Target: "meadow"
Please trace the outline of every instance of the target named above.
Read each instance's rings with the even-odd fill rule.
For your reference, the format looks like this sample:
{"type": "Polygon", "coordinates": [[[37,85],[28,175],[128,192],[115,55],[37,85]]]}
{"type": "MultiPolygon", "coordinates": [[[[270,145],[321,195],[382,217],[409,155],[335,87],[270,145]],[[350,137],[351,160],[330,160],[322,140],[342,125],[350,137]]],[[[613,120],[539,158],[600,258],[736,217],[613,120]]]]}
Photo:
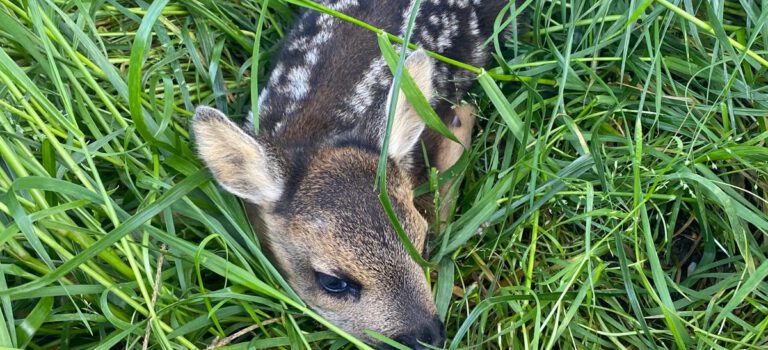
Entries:
{"type": "MultiPolygon", "coordinates": [[[[479,78],[466,100],[479,108],[471,149],[445,177],[457,179],[455,214],[430,243],[428,269],[438,310],[446,325],[449,349],[768,349],[768,146],[768,0],[530,0],[506,10],[526,13],[505,24],[522,28],[488,41],[495,58],[489,67],[469,67],[479,78]]],[[[206,349],[353,349],[367,346],[321,318],[296,298],[262,253],[238,199],[218,188],[194,153],[188,126],[196,105],[214,106],[239,119],[252,109],[250,102],[266,81],[274,54],[300,10],[329,11],[308,0],[174,1],[0,0],[0,348],[42,349],[206,349]]],[[[432,196],[428,186],[417,191],[432,196]]]]}

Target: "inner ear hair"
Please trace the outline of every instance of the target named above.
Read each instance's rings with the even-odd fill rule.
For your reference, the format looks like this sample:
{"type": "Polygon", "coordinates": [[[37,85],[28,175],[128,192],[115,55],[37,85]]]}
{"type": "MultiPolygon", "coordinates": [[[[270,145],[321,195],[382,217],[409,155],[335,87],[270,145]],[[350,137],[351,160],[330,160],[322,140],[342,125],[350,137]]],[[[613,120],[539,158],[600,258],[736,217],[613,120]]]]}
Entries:
{"type": "MultiPolygon", "coordinates": [[[[405,95],[402,91],[398,91],[399,95],[395,110],[394,118],[389,142],[388,151],[389,156],[395,160],[402,163],[408,163],[408,157],[411,151],[418,142],[425,127],[425,125],[421,118],[408,101],[405,95]]],[[[434,60],[421,50],[417,50],[412,53],[406,58],[405,67],[424,96],[430,100],[434,92],[432,80],[434,71],[434,60]]],[[[393,90],[390,89],[388,101],[392,96],[393,90]]]]}
{"type": "Polygon", "coordinates": [[[276,202],[281,197],[283,190],[283,176],[278,162],[265,145],[247,133],[221,112],[213,108],[207,107],[197,107],[193,121],[193,128],[198,154],[211,171],[214,177],[221,186],[228,191],[248,201],[258,205],[263,205],[276,202]]]}

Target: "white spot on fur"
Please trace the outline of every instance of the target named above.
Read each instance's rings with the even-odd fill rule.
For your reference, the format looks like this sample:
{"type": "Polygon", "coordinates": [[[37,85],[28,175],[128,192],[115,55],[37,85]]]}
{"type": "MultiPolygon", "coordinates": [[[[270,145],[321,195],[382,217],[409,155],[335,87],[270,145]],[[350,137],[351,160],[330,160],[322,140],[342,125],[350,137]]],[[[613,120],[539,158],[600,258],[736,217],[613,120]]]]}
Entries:
{"type": "Polygon", "coordinates": [[[329,30],[321,30],[317,35],[313,37],[311,41],[311,45],[315,46],[323,44],[327,42],[332,36],[332,32],[329,30]]]}
{"type": "Polygon", "coordinates": [[[443,51],[452,46],[453,44],[453,38],[457,36],[459,28],[459,22],[456,13],[443,13],[441,16],[441,20],[443,24],[443,30],[439,34],[437,41],[437,51],[443,51]]]}
{"type": "Polygon", "coordinates": [[[436,45],[435,40],[435,39],[427,30],[423,30],[420,35],[421,43],[419,43],[425,47],[432,47],[436,45]]]}
{"type": "Polygon", "coordinates": [[[373,60],[364,74],[364,78],[355,85],[353,97],[349,101],[348,106],[359,115],[367,111],[373,102],[373,96],[371,93],[376,85],[383,84],[388,84],[389,77],[384,73],[386,68],[387,68],[385,59],[381,56],[380,56],[373,60]]]}
{"type": "Polygon", "coordinates": [[[430,24],[434,25],[438,25],[440,22],[440,20],[437,14],[432,14],[431,16],[430,14],[429,20],[430,24]]]}
{"type": "Polygon", "coordinates": [[[469,21],[470,32],[473,36],[477,36],[480,34],[479,27],[479,22],[476,10],[473,9],[470,14],[470,23],[469,21]]]}
{"type": "Polygon", "coordinates": [[[313,66],[316,64],[319,59],[318,50],[319,49],[315,47],[311,49],[305,54],[305,60],[308,65],[313,66]]]}
{"type": "MultiPolygon", "coordinates": [[[[403,14],[403,23],[401,24],[400,31],[400,36],[404,35],[407,29],[408,21],[408,19],[412,11],[414,10],[415,2],[414,0],[409,1],[409,5],[406,9],[403,14]]],[[[416,26],[416,22],[418,22],[419,17],[417,12],[416,17],[416,21],[414,22],[414,26],[416,26]]]]}
{"type": "Polygon", "coordinates": [[[437,71],[434,75],[435,84],[437,85],[439,89],[443,90],[448,87],[448,80],[451,78],[449,68],[447,65],[440,65],[436,67],[437,71]]]}
{"type": "Polygon", "coordinates": [[[284,128],[285,123],[282,121],[276,123],[272,131],[272,134],[273,136],[278,134],[282,132],[284,128]]]}
{"type": "Polygon", "coordinates": [[[357,0],[339,0],[334,3],[326,6],[336,11],[340,11],[340,12],[350,8],[350,7],[359,6],[359,4],[357,0]]]}
{"type": "Polygon", "coordinates": [[[330,15],[324,14],[320,14],[317,19],[317,25],[320,29],[318,33],[313,37],[313,43],[318,43],[318,37],[324,38],[319,42],[325,42],[330,38],[332,25],[338,21],[337,18],[330,15]]]}
{"type": "MultiPolygon", "coordinates": [[[[270,90],[268,86],[262,90],[260,94],[257,102],[260,113],[267,113],[269,110],[269,106],[265,104],[265,100],[266,102],[270,94],[270,90]]],[[[253,117],[251,116],[249,115],[249,117],[253,117]]]]}
{"type": "MultiPolygon", "coordinates": [[[[470,14],[470,21],[469,25],[470,33],[476,40],[481,40],[480,36],[479,23],[478,17],[476,11],[473,9],[470,14]]],[[[474,50],[472,56],[473,62],[480,62],[484,61],[484,57],[487,55],[486,48],[482,47],[482,45],[477,45],[474,50]]]]}
{"type": "Polygon", "coordinates": [[[298,102],[292,102],[285,106],[284,108],[282,112],[283,112],[283,115],[291,115],[297,112],[300,105],[298,102]]]}
{"type": "Polygon", "coordinates": [[[292,42],[289,44],[288,49],[291,51],[300,51],[302,50],[308,46],[309,38],[307,37],[297,37],[299,38],[294,38],[292,42]]]}
{"type": "Polygon", "coordinates": [[[244,128],[248,131],[253,131],[253,121],[254,119],[252,111],[248,111],[248,113],[243,124],[244,128]]]}
{"type": "Polygon", "coordinates": [[[450,5],[459,7],[460,8],[465,8],[470,5],[468,0],[451,0],[449,1],[450,5]]]}
{"type": "Polygon", "coordinates": [[[270,77],[269,84],[271,85],[275,85],[279,84],[285,69],[285,65],[282,63],[278,63],[273,70],[271,75],[270,77]]]}
{"type": "Polygon", "coordinates": [[[290,69],[287,75],[288,81],[287,87],[287,91],[291,97],[295,100],[302,99],[306,97],[310,89],[309,83],[309,79],[310,71],[306,67],[301,66],[297,67],[294,67],[290,69]]]}

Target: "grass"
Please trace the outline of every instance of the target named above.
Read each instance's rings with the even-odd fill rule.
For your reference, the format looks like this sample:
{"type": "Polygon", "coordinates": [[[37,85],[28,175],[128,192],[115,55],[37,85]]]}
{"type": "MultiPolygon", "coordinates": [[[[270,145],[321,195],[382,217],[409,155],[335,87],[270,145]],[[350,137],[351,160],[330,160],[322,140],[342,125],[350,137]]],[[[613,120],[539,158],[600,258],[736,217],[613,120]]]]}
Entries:
{"type": "MultiPolygon", "coordinates": [[[[496,59],[486,72],[475,66],[480,81],[466,99],[479,106],[478,126],[471,150],[455,169],[462,178],[456,215],[431,244],[430,272],[439,311],[446,323],[449,349],[668,349],[762,349],[768,347],[768,239],[768,87],[768,1],[556,1],[530,0],[521,21],[528,30],[514,33],[518,40],[490,40],[496,59]]],[[[263,256],[237,199],[216,188],[190,148],[188,126],[193,107],[205,103],[242,117],[266,76],[271,58],[300,6],[316,6],[305,0],[143,2],[34,0],[0,0],[0,333],[0,347],[42,349],[116,348],[203,348],[219,344],[227,348],[352,348],[363,345],[311,312],[291,293],[263,256]]]]}

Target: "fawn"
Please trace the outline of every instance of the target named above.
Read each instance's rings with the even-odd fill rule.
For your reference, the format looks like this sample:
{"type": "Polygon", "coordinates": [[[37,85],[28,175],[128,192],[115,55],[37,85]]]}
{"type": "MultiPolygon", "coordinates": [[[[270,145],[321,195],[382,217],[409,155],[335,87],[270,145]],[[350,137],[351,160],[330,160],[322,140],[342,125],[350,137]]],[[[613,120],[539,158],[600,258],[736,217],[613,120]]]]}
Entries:
{"type": "MultiPolygon", "coordinates": [[[[424,154],[438,170],[445,170],[455,163],[469,143],[473,123],[472,106],[454,108],[472,83],[472,73],[434,60],[422,50],[413,50],[404,65],[437,113],[464,145],[458,144],[428,129],[401,92],[391,90],[393,77],[377,45],[376,34],[332,16],[307,10],[287,37],[259,99],[260,131],[252,130],[250,121],[238,126],[216,109],[199,106],[194,115],[193,129],[199,155],[223,188],[244,200],[265,251],[292,288],[312,308],[336,325],[376,346],[387,348],[367,335],[369,329],[416,349],[426,349],[423,344],[441,346],[444,341],[444,327],[436,312],[431,290],[422,268],[408,255],[381,205],[373,185],[387,120],[389,95],[399,92],[388,149],[386,185],[395,213],[414,246],[423,251],[426,246],[428,205],[414,199],[413,188],[427,179],[424,154]]],[[[490,51],[482,44],[493,32],[493,22],[508,0],[422,0],[411,39],[418,47],[476,66],[486,65],[490,51]]],[[[410,13],[414,10],[414,0],[326,0],[319,3],[396,35],[404,35],[410,13]]]]}

